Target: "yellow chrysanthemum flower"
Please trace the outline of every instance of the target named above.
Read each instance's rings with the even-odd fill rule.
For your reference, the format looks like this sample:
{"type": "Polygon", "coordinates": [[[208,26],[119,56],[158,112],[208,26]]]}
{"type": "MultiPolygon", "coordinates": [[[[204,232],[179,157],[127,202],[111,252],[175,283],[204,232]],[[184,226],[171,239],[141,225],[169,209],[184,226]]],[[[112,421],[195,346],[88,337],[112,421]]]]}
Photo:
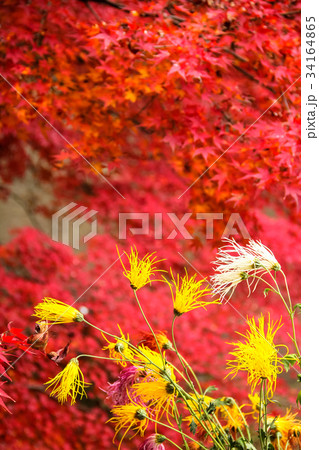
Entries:
{"type": "Polygon", "coordinates": [[[188,394],[192,397],[192,400],[188,399],[188,403],[190,403],[193,409],[194,408],[195,410],[199,410],[199,403],[207,407],[209,406],[209,405],[213,400],[213,398],[209,396],[205,395],[197,395],[197,396],[193,393],[188,394]]]}
{"type": "Polygon", "coordinates": [[[107,422],[112,422],[116,424],[115,429],[115,435],[113,440],[113,444],[117,435],[122,428],[127,428],[123,435],[121,439],[118,448],[120,449],[123,440],[130,429],[137,430],[133,437],[139,433],[143,436],[149,422],[146,409],[140,405],[135,402],[131,399],[131,403],[124,405],[115,406],[111,411],[113,417],[107,422]]]}
{"type": "Polygon", "coordinates": [[[158,375],[161,376],[165,374],[171,375],[173,373],[173,369],[169,363],[167,363],[165,356],[165,352],[163,352],[163,357],[157,352],[152,350],[144,345],[140,345],[134,352],[134,357],[135,361],[139,361],[134,364],[140,366],[150,371],[150,376],[158,375]]]}
{"type": "Polygon", "coordinates": [[[244,416],[252,415],[252,417],[256,420],[258,420],[259,416],[260,404],[260,398],[259,394],[255,393],[256,394],[248,394],[248,397],[250,401],[250,404],[248,405],[246,404],[242,406],[249,406],[251,410],[250,412],[244,413],[244,416]]]}
{"type": "Polygon", "coordinates": [[[125,368],[127,365],[127,360],[134,360],[134,354],[129,344],[129,337],[128,333],[126,338],[121,329],[119,325],[118,325],[121,335],[121,339],[117,339],[116,342],[112,342],[107,339],[103,332],[101,333],[103,337],[109,345],[103,347],[102,350],[109,350],[110,357],[121,361],[116,361],[117,364],[121,364],[125,368]]]}
{"type": "MultiPolygon", "coordinates": [[[[160,377],[151,381],[133,384],[133,388],[134,394],[141,399],[143,403],[147,403],[149,408],[155,413],[156,420],[160,420],[160,419],[165,412],[166,416],[169,423],[171,423],[169,416],[173,415],[173,411],[175,402],[175,397],[177,393],[176,389],[173,383],[164,377],[160,377]]],[[[175,381],[175,377],[173,373],[169,376],[175,381]]]]}
{"type": "Polygon", "coordinates": [[[206,442],[202,442],[198,443],[193,441],[189,441],[191,442],[188,442],[188,446],[190,450],[202,450],[204,446],[205,443],[206,445],[206,442]]]}
{"type": "Polygon", "coordinates": [[[277,375],[283,371],[282,358],[278,356],[278,348],[284,347],[288,350],[285,346],[278,345],[274,345],[274,337],[277,332],[282,326],[281,320],[274,322],[268,319],[267,330],[265,333],[265,321],[262,314],[257,325],[254,317],[248,320],[249,329],[245,334],[237,333],[245,338],[245,342],[229,343],[235,347],[234,351],[229,353],[236,359],[227,361],[227,368],[232,370],[227,376],[232,374],[234,378],[237,374],[239,370],[248,371],[248,383],[251,385],[252,393],[263,378],[268,381],[267,386],[267,396],[272,397],[276,385],[277,375]]]}
{"type": "Polygon", "coordinates": [[[151,276],[152,276],[157,272],[166,272],[163,270],[157,269],[155,265],[160,262],[165,260],[156,260],[155,252],[151,254],[147,254],[141,259],[139,256],[136,247],[135,249],[131,248],[131,254],[124,252],[128,259],[130,266],[129,270],[124,265],[120,255],[120,260],[124,270],[123,274],[130,282],[132,289],[137,290],[150,283],[157,280],[151,280],[151,276]]]}
{"type": "Polygon", "coordinates": [[[32,316],[38,317],[42,321],[44,320],[53,323],[63,323],[80,322],[84,320],[83,314],[73,307],[69,305],[58,300],[47,297],[45,297],[42,302],[35,306],[35,312],[32,316]]]}
{"type": "Polygon", "coordinates": [[[278,450],[278,442],[282,449],[292,450],[296,448],[300,448],[301,434],[301,423],[299,419],[296,419],[297,413],[293,414],[288,409],[284,417],[278,416],[276,417],[272,416],[268,416],[267,423],[270,428],[271,441],[274,446],[276,450],[278,450]]]}
{"type": "Polygon", "coordinates": [[[74,357],[61,372],[52,379],[45,383],[49,386],[46,388],[53,387],[53,389],[50,394],[50,396],[55,396],[58,400],[62,404],[66,402],[69,396],[71,398],[71,405],[73,405],[76,401],[77,396],[79,395],[81,399],[86,396],[85,388],[90,385],[90,383],[86,383],[82,372],[80,369],[78,360],[74,357]]]}
{"type": "Polygon", "coordinates": [[[188,425],[194,427],[195,423],[196,435],[196,439],[198,442],[202,441],[205,445],[205,449],[208,445],[210,447],[214,445],[213,441],[208,438],[207,431],[208,429],[212,432],[214,437],[216,437],[218,432],[217,427],[212,416],[212,411],[207,410],[209,406],[214,399],[206,395],[197,395],[190,393],[192,399],[188,398],[184,405],[186,409],[190,414],[182,420],[188,422],[188,425]],[[206,417],[210,415],[210,420],[206,417]],[[207,416],[205,413],[206,410],[207,416]]]}
{"type": "Polygon", "coordinates": [[[206,395],[198,395],[196,398],[196,395],[192,393],[188,394],[192,397],[192,400],[188,398],[186,403],[185,401],[185,408],[190,412],[190,408],[195,413],[197,417],[195,417],[191,415],[186,416],[183,420],[188,422],[190,426],[193,420],[198,426],[199,422],[198,417],[202,417],[204,416],[203,411],[207,409],[210,404],[213,400],[214,399],[206,395]]]}
{"type": "Polygon", "coordinates": [[[218,410],[220,413],[221,419],[226,422],[224,426],[225,429],[229,429],[231,432],[235,432],[240,429],[244,429],[244,424],[243,417],[239,408],[235,403],[232,398],[223,397],[222,399],[225,404],[220,406],[218,410]]]}
{"type": "Polygon", "coordinates": [[[172,294],[175,315],[179,316],[185,313],[201,307],[205,308],[207,305],[219,303],[219,300],[210,301],[198,300],[206,295],[211,295],[211,291],[209,287],[201,287],[206,283],[206,279],[196,281],[196,274],[189,278],[186,268],[185,269],[185,276],[181,278],[178,273],[176,280],[171,270],[172,281],[169,281],[163,277],[165,281],[169,286],[172,294]]]}

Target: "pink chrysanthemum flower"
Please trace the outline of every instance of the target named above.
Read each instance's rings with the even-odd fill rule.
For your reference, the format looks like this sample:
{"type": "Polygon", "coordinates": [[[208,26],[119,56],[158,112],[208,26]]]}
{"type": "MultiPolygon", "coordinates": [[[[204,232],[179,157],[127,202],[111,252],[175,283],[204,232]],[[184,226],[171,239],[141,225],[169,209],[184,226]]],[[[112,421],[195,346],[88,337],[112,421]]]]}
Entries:
{"type": "Polygon", "coordinates": [[[165,447],[163,443],[166,439],[165,436],[158,434],[154,434],[146,438],[144,442],[140,445],[138,450],[165,450],[165,447]]]}
{"type": "Polygon", "coordinates": [[[107,387],[104,391],[111,400],[114,405],[122,405],[130,403],[130,400],[127,393],[131,386],[135,383],[139,373],[139,369],[133,366],[131,366],[121,371],[118,380],[113,383],[108,383],[107,387]]]}
{"type": "Polygon", "coordinates": [[[132,395],[131,388],[133,384],[137,382],[141,376],[141,372],[143,369],[134,366],[130,366],[121,371],[118,380],[113,383],[108,383],[107,389],[103,390],[107,395],[108,398],[111,398],[113,405],[123,405],[127,404],[131,402],[128,392],[132,395]]]}

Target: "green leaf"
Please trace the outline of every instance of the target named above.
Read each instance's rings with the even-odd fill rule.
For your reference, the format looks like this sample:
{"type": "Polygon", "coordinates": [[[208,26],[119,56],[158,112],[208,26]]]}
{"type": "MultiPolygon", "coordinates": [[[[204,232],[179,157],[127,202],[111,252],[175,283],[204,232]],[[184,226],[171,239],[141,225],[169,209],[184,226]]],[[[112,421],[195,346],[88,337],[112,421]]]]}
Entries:
{"type": "Polygon", "coordinates": [[[270,430],[275,429],[276,429],[275,423],[277,419],[277,415],[276,417],[274,417],[270,424],[268,426],[270,430]]]}
{"type": "Polygon", "coordinates": [[[224,400],[220,399],[218,399],[212,400],[206,410],[208,414],[214,413],[217,407],[220,406],[233,406],[234,404],[234,399],[230,397],[226,397],[224,400]]]}
{"type": "Polygon", "coordinates": [[[249,450],[257,450],[255,446],[251,443],[247,441],[245,441],[246,449],[249,450]]]}
{"type": "Polygon", "coordinates": [[[289,371],[290,367],[292,367],[297,361],[298,363],[298,356],[295,354],[287,354],[282,360],[282,362],[287,373],[289,371]]]}
{"type": "Polygon", "coordinates": [[[213,404],[216,406],[214,407],[221,406],[225,406],[226,404],[227,403],[223,400],[219,399],[217,399],[213,400],[210,404],[210,405],[213,404]]]}
{"type": "Polygon", "coordinates": [[[214,413],[216,409],[216,406],[218,406],[218,404],[216,404],[216,400],[215,400],[211,402],[210,403],[206,410],[207,413],[210,414],[214,413]]]}
{"type": "Polygon", "coordinates": [[[260,429],[257,434],[258,434],[259,438],[263,439],[261,440],[264,441],[266,437],[266,434],[264,430],[262,429],[260,429]]]}
{"type": "Polygon", "coordinates": [[[231,397],[226,397],[224,401],[224,404],[231,407],[234,406],[235,403],[233,398],[231,397]]]}
{"type": "Polygon", "coordinates": [[[232,447],[230,448],[234,449],[245,450],[245,448],[242,440],[241,438],[239,439],[233,443],[232,447]]]}
{"type": "Polygon", "coordinates": [[[194,421],[194,419],[192,419],[192,421],[189,427],[190,431],[194,436],[195,434],[197,429],[197,425],[194,421]]]}
{"type": "Polygon", "coordinates": [[[206,395],[213,391],[217,391],[219,389],[214,386],[208,386],[204,392],[204,395],[206,395]]]}
{"type": "Polygon", "coordinates": [[[295,309],[299,309],[301,312],[301,304],[299,303],[297,304],[293,307],[294,312],[295,311],[297,310],[295,309]]]}
{"type": "Polygon", "coordinates": [[[297,396],[296,403],[298,407],[298,404],[300,408],[301,406],[301,392],[300,390],[297,396]]]}
{"type": "Polygon", "coordinates": [[[266,298],[269,292],[270,291],[273,289],[267,288],[264,290],[264,295],[266,298]]]}
{"type": "Polygon", "coordinates": [[[247,450],[256,450],[256,447],[251,443],[245,439],[244,439],[241,437],[235,441],[232,445],[232,449],[247,450]]]}

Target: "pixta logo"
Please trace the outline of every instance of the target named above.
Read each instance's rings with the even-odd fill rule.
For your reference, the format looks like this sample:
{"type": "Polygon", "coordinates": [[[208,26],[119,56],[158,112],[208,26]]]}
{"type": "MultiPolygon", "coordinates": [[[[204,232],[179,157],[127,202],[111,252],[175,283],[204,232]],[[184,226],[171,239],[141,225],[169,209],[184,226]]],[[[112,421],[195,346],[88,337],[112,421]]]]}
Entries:
{"type": "Polygon", "coordinates": [[[84,244],[87,242],[97,234],[97,224],[96,215],[99,211],[92,210],[88,210],[88,208],[83,206],[78,206],[77,203],[72,202],[52,215],[52,239],[57,242],[70,246],[75,249],[79,249],[82,238],[84,244]],[[90,225],[90,231],[85,234],[81,233],[81,226],[86,223],[90,225]]]}
{"type": "MultiPolygon", "coordinates": [[[[188,240],[195,239],[186,227],[186,223],[192,216],[197,220],[201,220],[205,222],[206,238],[208,240],[214,239],[214,223],[218,220],[224,220],[224,213],[198,213],[193,215],[192,213],[186,213],[180,218],[174,213],[154,213],[153,215],[144,213],[119,213],[119,239],[126,239],[128,230],[132,235],[143,235],[152,236],[156,239],[166,239],[170,240],[180,236],[188,240]],[[169,234],[163,232],[163,222],[169,223],[169,234]]],[[[244,239],[250,239],[250,235],[242,219],[238,213],[232,213],[225,225],[222,237],[229,237],[240,233],[244,239]]]]}

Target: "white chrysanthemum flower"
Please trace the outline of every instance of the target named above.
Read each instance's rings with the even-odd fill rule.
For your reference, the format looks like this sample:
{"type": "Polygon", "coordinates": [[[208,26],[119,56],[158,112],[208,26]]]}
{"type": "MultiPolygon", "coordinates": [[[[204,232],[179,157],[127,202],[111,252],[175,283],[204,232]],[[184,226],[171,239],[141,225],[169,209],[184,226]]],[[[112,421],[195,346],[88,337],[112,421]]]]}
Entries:
{"type": "Polygon", "coordinates": [[[250,286],[255,281],[254,291],[259,280],[253,277],[258,274],[261,276],[271,270],[280,270],[280,266],[272,252],[259,241],[250,240],[246,247],[239,244],[233,239],[224,238],[227,244],[219,250],[216,261],[215,273],[211,278],[212,290],[214,295],[219,294],[222,301],[226,297],[230,298],[238,284],[246,279],[250,295],[250,286]],[[251,277],[252,280],[250,284],[248,278],[251,277]]]}
{"type": "Polygon", "coordinates": [[[247,252],[246,248],[240,245],[233,239],[224,238],[223,240],[228,244],[219,249],[216,264],[217,265],[216,270],[221,273],[236,272],[248,272],[254,269],[255,257],[248,252],[247,252]]]}
{"type": "Polygon", "coordinates": [[[211,277],[211,281],[214,295],[220,295],[220,301],[223,301],[226,296],[229,298],[231,297],[235,289],[239,283],[248,278],[247,272],[243,272],[232,270],[228,272],[217,273],[211,277]]]}
{"type": "Polygon", "coordinates": [[[256,269],[262,270],[263,268],[267,271],[273,270],[277,271],[281,269],[281,267],[271,250],[262,244],[261,241],[256,241],[250,240],[247,246],[247,250],[255,259],[255,263],[256,269]]]}

